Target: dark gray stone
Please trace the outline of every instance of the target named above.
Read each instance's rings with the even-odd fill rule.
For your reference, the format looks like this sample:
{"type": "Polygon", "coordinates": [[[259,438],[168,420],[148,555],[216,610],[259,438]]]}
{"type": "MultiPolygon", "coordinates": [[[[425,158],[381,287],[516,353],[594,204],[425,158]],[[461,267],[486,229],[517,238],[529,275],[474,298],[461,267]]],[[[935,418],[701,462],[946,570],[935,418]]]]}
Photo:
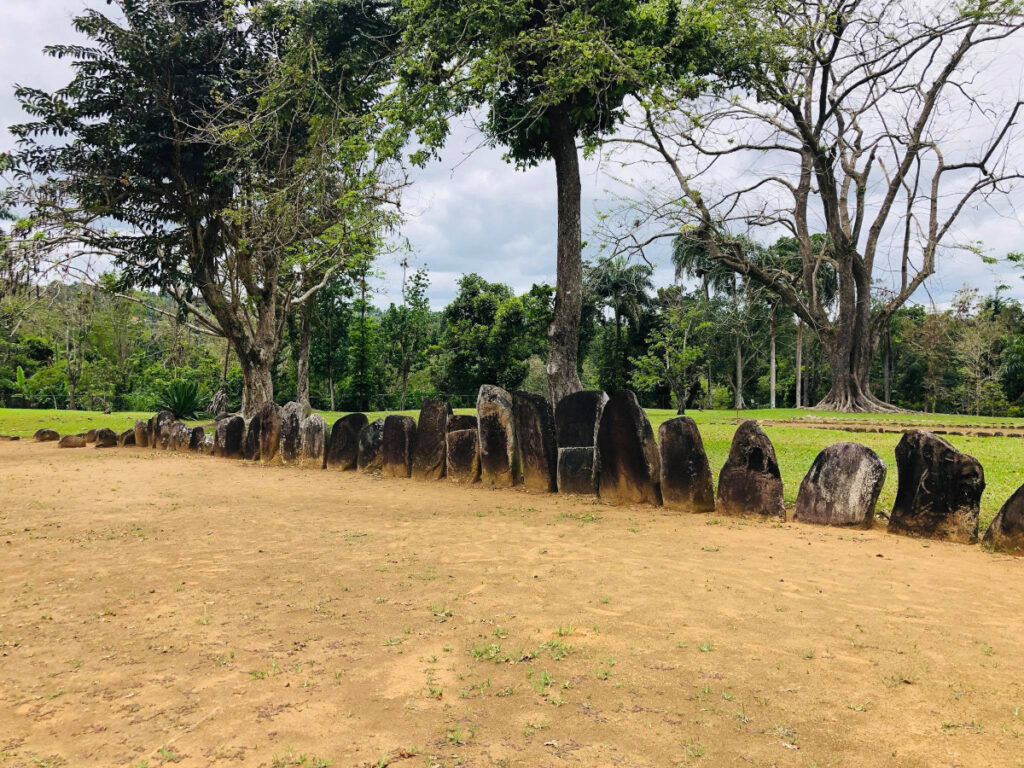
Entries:
{"type": "Polygon", "coordinates": [[[597,390],[575,392],[565,397],[557,403],[554,413],[557,448],[580,447],[595,447],[597,443],[597,434],[602,412],[609,399],[605,392],[597,390]]]}
{"type": "Polygon", "coordinates": [[[150,447],[150,422],[137,419],[134,426],[135,440],[135,446],[142,448],[146,448],[150,447]]]}
{"type": "Polygon", "coordinates": [[[448,480],[458,484],[471,484],[478,481],[480,476],[479,447],[479,434],[476,428],[451,431],[446,434],[446,468],[448,480]]]}
{"type": "Polygon", "coordinates": [[[554,420],[552,408],[544,396],[523,391],[517,391],[512,394],[514,425],[519,455],[519,465],[522,471],[523,483],[528,489],[543,492],[557,492],[557,448],[555,440],[554,420]]]}
{"type": "Polygon", "coordinates": [[[180,452],[188,451],[191,438],[191,430],[187,425],[182,422],[175,422],[164,429],[169,433],[167,449],[180,452]]]}
{"type": "Polygon", "coordinates": [[[494,487],[511,487],[521,480],[521,471],[518,464],[518,457],[511,395],[502,388],[492,385],[482,385],[479,391],[477,405],[479,444],[479,455],[481,470],[481,481],[485,484],[494,487]]]}
{"type": "Polygon", "coordinates": [[[304,409],[302,405],[294,401],[286,404],[281,411],[281,428],[279,452],[282,462],[291,463],[298,461],[301,449],[301,427],[304,409]]]}
{"type": "Polygon", "coordinates": [[[258,413],[260,425],[259,434],[259,460],[265,463],[271,462],[277,459],[282,431],[282,409],[273,402],[268,402],[263,405],[258,413]]]}
{"type": "Polygon", "coordinates": [[[895,448],[898,477],[897,493],[888,524],[888,531],[893,533],[963,543],[977,542],[980,501],[985,487],[984,471],[977,459],[961,452],[944,439],[934,434],[918,430],[908,430],[895,448]]]}
{"type": "Polygon", "coordinates": [[[132,428],[121,433],[118,437],[118,447],[126,447],[135,446],[135,430],[132,428]]]}
{"type": "Polygon", "coordinates": [[[783,487],[773,444],[755,420],[743,421],[735,433],[728,458],[719,475],[718,490],[718,508],[721,513],[733,515],[746,515],[753,514],[784,517],[783,487]]]}
{"type": "Polygon", "coordinates": [[[468,415],[452,414],[448,419],[446,427],[448,432],[470,429],[478,430],[478,418],[474,415],[468,415]]]}
{"type": "Polygon", "coordinates": [[[1016,555],[1024,555],[1024,484],[1010,496],[1004,504],[986,531],[982,542],[993,550],[1016,555]]]}
{"type": "Polygon", "coordinates": [[[241,416],[237,415],[221,419],[216,424],[214,436],[214,455],[221,458],[237,459],[242,458],[244,451],[245,429],[245,421],[241,416]]]}
{"type": "Polygon", "coordinates": [[[417,426],[415,421],[412,417],[392,414],[386,417],[384,421],[382,444],[382,474],[387,477],[407,478],[411,476],[412,459],[417,439],[417,426]]]}
{"type": "Polygon", "coordinates": [[[359,435],[362,429],[368,425],[368,419],[364,413],[352,413],[337,419],[332,428],[330,438],[325,448],[324,461],[324,466],[328,468],[337,468],[343,470],[353,470],[357,469],[358,457],[359,435]]]}
{"type": "Polygon", "coordinates": [[[599,423],[597,446],[597,461],[598,495],[605,501],[620,504],[661,504],[660,481],[660,457],[652,428],[634,393],[629,390],[622,390],[610,398],[604,408],[599,423]]]}
{"type": "Polygon", "coordinates": [[[82,434],[68,435],[61,437],[58,443],[58,447],[63,448],[83,448],[87,446],[85,435],[83,432],[82,434]]]}
{"type": "Polygon", "coordinates": [[[558,449],[557,481],[559,493],[566,493],[582,495],[597,495],[596,456],[596,449],[592,447],[568,447],[558,449]]]}
{"type": "Polygon", "coordinates": [[[260,412],[258,412],[246,422],[242,453],[243,458],[247,460],[260,461],[260,444],[261,422],[260,412]]]}
{"type": "Polygon", "coordinates": [[[373,422],[369,423],[360,431],[358,439],[358,449],[357,466],[360,471],[367,472],[377,472],[381,470],[382,464],[382,448],[385,419],[378,419],[373,422]]]}
{"type": "Polygon", "coordinates": [[[452,415],[452,410],[449,402],[431,398],[425,398],[422,403],[416,427],[415,447],[412,455],[411,477],[421,480],[437,480],[445,477],[446,463],[446,440],[447,424],[452,415]]]}
{"type": "Polygon", "coordinates": [[[101,428],[95,431],[95,442],[97,448],[108,448],[117,447],[118,441],[118,434],[109,428],[101,428]]]}
{"type": "Polygon", "coordinates": [[[52,429],[46,428],[37,430],[34,434],[34,438],[36,441],[43,442],[56,441],[60,439],[60,436],[58,432],[52,429]]]}
{"type": "Polygon", "coordinates": [[[169,435],[165,434],[167,429],[175,420],[174,415],[168,411],[161,411],[150,418],[149,438],[150,446],[154,448],[166,449],[169,435]]]}
{"type": "Polygon", "coordinates": [[[326,432],[326,422],[320,414],[312,414],[303,420],[300,431],[301,463],[322,466],[326,432]]]}
{"type": "Polygon", "coordinates": [[[712,513],[715,509],[713,482],[709,461],[697,426],[692,418],[682,416],[667,420],[660,425],[658,435],[661,466],[660,476],[663,504],[667,507],[689,513],[712,513]]]}
{"type": "Polygon", "coordinates": [[[886,477],[886,464],[875,452],[865,446],[850,442],[841,442],[827,447],[819,453],[802,482],[798,494],[793,520],[824,525],[871,528],[875,514],[875,507],[886,477]]]}
{"type": "MultiPolygon", "coordinates": [[[[188,444],[188,450],[191,452],[201,452],[203,443],[206,437],[204,428],[199,426],[191,428],[188,444]]],[[[244,421],[243,423],[243,430],[244,428],[244,421]]]]}
{"type": "Polygon", "coordinates": [[[85,437],[87,444],[91,444],[97,441],[97,430],[98,429],[94,428],[89,430],[85,433],[85,437]]]}

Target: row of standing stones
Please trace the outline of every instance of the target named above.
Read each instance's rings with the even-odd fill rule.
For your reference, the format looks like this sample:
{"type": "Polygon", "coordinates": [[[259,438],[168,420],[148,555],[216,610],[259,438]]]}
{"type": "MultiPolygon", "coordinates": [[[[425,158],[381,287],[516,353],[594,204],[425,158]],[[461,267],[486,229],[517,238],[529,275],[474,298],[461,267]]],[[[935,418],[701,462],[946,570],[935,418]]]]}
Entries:
{"type": "MultiPolygon", "coordinates": [[[[177,421],[165,411],[119,435],[108,429],[60,438],[54,430],[38,430],[36,440],[59,440],[62,447],[129,445],[205,453],[226,458],[315,465],[325,468],[379,473],[385,476],[502,487],[521,485],[533,491],[595,495],[608,503],[662,505],[682,512],[785,517],[782,482],[773,443],[754,420],[739,425],[719,477],[716,503],[709,462],[695,421],[682,415],[660,425],[656,442],[650,422],[633,392],[626,390],[610,397],[604,391],[582,391],[566,396],[553,409],[543,396],[486,385],[479,390],[476,416],[454,415],[448,402],[427,398],[417,419],[396,414],[371,422],[361,412],[340,417],[329,430],[324,419],[293,402],[282,407],[270,402],[247,422],[238,415],[218,420],[213,436],[177,421]]],[[[897,496],[888,521],[889,532],[962,543],[977,543],[980,502],[985,483],[982,465],[935,434],[908,429],[895,449],[898,477],[897,496]]],[[[886,463],[867,446],[844,441],[821,450],[801,483],[792,519],[831,526],[871,528],[886,475],[886,463]]],[[[1001,551],[1024,554],[1024,485],[1003,506],[984,535],[986,545],[1001,551]]]]}

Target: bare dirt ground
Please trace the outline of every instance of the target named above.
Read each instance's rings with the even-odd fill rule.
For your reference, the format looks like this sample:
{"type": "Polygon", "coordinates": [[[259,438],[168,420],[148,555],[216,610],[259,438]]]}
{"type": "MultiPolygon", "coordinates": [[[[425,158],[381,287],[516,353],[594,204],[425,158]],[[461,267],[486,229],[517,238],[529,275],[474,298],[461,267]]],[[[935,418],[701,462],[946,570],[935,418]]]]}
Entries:
{"type": "Polygon", "coordinates": [[[25,441],[0,445],[0,767],[19,766],[370,766],[1023,766],[1024,757],[1024,562],[969,547],[804,526],[667,514],[654,508],[619,508],[570,498],[429,484],[130,449],[71,451],[25,441]]]}

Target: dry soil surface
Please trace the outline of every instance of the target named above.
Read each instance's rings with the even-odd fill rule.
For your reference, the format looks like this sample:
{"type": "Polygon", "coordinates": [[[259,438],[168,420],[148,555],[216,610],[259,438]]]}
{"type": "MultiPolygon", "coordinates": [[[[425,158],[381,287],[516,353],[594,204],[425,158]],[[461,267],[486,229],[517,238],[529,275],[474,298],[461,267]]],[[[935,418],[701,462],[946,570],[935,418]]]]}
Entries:
{"type": "Polygon", "coordinates": [[[976,547],[923,542],[885,534],[672,514],[653,508],[616,508],[582,499],[374,478],[351,473],[275,467],[135,449],[69,450],[25,442],[0,445],[0,766],[342,766],[1024,766],[1024,560],[990,555],[976,547]]]}

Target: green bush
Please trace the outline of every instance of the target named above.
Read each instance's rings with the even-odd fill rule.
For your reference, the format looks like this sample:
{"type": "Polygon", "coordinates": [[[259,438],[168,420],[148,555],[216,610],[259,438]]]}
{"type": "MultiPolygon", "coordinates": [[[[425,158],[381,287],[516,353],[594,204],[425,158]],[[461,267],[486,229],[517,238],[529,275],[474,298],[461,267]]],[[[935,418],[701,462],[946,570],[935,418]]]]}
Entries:
{"type": "Polygon", "coordinates": [[[157,409],[171,412],[177,419],[186,420],[193,420],[198,418],[202,412],[204,399],[200,393],[199,386],[194,382],[181,379],[177,379],[168,384],[159,394],[156,405],[157,409]]]}

